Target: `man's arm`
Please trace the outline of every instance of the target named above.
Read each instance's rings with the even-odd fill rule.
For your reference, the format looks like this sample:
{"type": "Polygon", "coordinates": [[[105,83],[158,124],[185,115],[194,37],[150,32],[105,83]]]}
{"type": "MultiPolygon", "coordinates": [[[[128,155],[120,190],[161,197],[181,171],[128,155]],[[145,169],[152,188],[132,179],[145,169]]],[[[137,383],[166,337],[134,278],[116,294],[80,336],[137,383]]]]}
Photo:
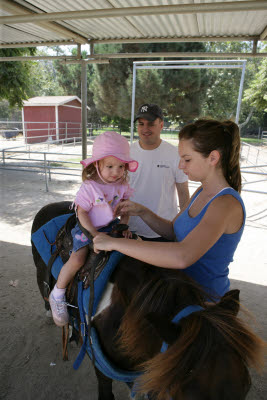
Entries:
{"type": "Polygon", "coordinates": [[[186,182],[181,183],[177,183],[176,181],[176,186],[178,195],[180,210],[182,210],[187,204],[190,198],[189,193],[188,184],[187,180],[186,182]]]}

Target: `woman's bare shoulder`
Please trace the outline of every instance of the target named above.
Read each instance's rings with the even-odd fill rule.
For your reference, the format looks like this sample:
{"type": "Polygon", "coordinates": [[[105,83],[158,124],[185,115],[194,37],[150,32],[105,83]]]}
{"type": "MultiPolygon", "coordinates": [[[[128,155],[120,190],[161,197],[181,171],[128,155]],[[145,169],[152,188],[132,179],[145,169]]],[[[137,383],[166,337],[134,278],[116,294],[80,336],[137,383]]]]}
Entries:
{"type": "Polygon", "coordinates": [[[210,208],[211,214],[224,218],[227,222],[227,229],[225,233],[233,233],[239,230],[243,223],[244,215],[242,206],[239,200],[230,194],[228,194],[221,196],[217,197],[212,203],[210,208]]]}

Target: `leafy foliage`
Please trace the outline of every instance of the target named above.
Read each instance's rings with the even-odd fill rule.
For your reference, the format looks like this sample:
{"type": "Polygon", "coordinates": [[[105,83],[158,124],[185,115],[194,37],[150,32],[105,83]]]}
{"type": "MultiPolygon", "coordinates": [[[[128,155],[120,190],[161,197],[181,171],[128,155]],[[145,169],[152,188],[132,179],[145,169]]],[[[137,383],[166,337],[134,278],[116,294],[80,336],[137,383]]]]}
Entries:
{"type": "MultiPolygon", "coordinates": [[[[230,118],[234,120],[235,118],[241,73],[241,70],[227,69],[208,69],[208,76],[210,83],[207,92],[207,96],[203,102],[202,115],[219,119],[223,119],[230,118]]],[[[251,58],[247,58],[245,77],[243,92],[243,99],[239,121],[243,126],[242,131],[242,135],[253,133],[257,135],[258,127],[266,124],[266,114],[262,113],[263,109],[259,107],[259,102],[256,106],[256,97],[251,94],[257,92],[257,74],[259,69],[265,70],[266,75],[266,60],[262,60],[258,58],[251,58]],[[252,89],[253,82],[255,82],[254,88],[252,89]],[[254,97],[255,102],[251,101],[254,97]]],[[[207,43],[207,50],[218,53],[223,52],[231,53],[234,52],[248,52],[252,51],[252,43],[248,42],[224,42],[222,43],[207,43]]],[[[263,84],[261,93],[264,93],[264,84],[263,84]]],[[[265,92],[266,94],[266,85],[265,92]]]]}
{"type": "MultiPolygon", "coordinates": [[[[81,99],[81,64],[65,64],[58,60],[53,62],[54,67],[56,72],[59,85],[63,91],[63,95],[75,95],[81,99]]],[[[88,122],[100,122],[99,112],[96,108],[91,87],[92,78],[95,72],[93,65],[87,64],[87,104],[91,111],[88,114],[88,122]]],[[[56,47],[57,55],[64,54],[64,50],[60,47],[56,47]]],[[[75,46],[71,51],[72,55],[77,55],[77,49],[75,46]]],[[[86,54],[86,51],[82,51],[82,58],[85,58],[86,54]]]]}
{"type": "MultiPolygon", "coordinates": [[[[8,100],[11,107],[17,106],[22,107],[23,100],[28,98],[30,92],[31,72],[31,62],[27,61],[23,62],[19,61],[15,62],[14,61],[10,62],[0,62],[0,99],[4,99],[8,100]]],[[[33,48],[20,48],[16,49],[0,49],[0,57],[11,57],[29,55],[34,55],[36,50],[33,48]]]]}
{"type": "MultiPolygon", "coordinates": [[[[198,70],[190,70],[190,74],[185,70],[168,70],[155,69],[151,70],[138,70],[136,78],[136,86],[135,109],[143,103],[156,103],[161,106],[167,115],[173,120],[179,121],[183,123],[193,118],[200,113],[201,98],[206,89],[207,81],[204,73],[202,76],[198,70]]],[[[96,66],[96,73],[94,76],[92,85],[96,106],[105,114],[112,116],[130,120],[131,110],[132,84],[132,72],[134,59],[112,59],[109,65],[100,65],[96,66]]],[[[200,43],[183,43],[153,44],[138,44],[121,45],[103,45],[99,47],[98,51],[102,53],[119,52],[127,53],[181,51],[205,51],[204,45],[200,43]]]]}
{"type": "Polygon", "coordinates": [[[264,59],[259,67],[258,71],[255,75],[250,84],[249,88],[245,91],[245,95],[244,100],[259,111],[263,111],[267,112],[267,59],[264,59]]]}

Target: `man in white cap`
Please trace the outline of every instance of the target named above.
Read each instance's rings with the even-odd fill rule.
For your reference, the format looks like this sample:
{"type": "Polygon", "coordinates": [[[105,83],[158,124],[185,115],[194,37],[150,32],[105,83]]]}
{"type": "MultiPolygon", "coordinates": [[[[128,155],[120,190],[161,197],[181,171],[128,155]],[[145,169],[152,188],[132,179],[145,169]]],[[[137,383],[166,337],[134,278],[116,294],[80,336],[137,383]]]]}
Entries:
{"type": "MultiPolygon", "coordinates": [[[[178,212],[177,193],[178,195],[180,210],[184,206],[189,199],[188,180],[186,175],[178,168],[179,162],[178,148],[161,139],[160,135],[163,128],[163,113],[160,107],[155,104],[144,104],[139,107],[138,113],[135,118],[135,123],[137,120],[137,128],[139,140],[131,145],[130,153],[133,158],[138,161],[139,166],[136,172],[130,174],[130,185],[135,191],[131,199],[133,201],[144,205],[163,218],[171,220],[175,217],[178,212]]],[[[144,240],[163,241],[164,239],[146,225],[139,216],[130,218],[129,225],[129,229],[137,233],[144,240]]]]}

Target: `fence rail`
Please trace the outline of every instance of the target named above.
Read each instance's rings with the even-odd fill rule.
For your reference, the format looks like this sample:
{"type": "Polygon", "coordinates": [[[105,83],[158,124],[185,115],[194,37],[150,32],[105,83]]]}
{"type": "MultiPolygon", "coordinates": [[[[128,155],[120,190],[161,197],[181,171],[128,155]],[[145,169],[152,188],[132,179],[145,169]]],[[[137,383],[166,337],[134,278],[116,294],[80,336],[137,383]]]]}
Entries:
{"type": "Polygon", "coordinates": [[[80,177],[82,169],[80,162],[68,160],[68,157],[80,157],[75,153],[69,153],[65,154],[57,152],[50,152],[34,151],[24,150],[2,149],[1,152],[2,158],[0,168],[3,169],[18,171],[22,171],[43,173],[45,178],[46,191],[49,192],[49,181],[51,181],[52,175],[63,175],[76,177],[80,177]],[[51,156],[61,156],[63,155],[66,160],[62,160],[51,158],[51,156]],[[28,158],[23,157],[20,155],[28,155],[28,158]],[[77,169],[69,166],[73,166],[77,165],[77,169]],[[34,158],[30,158],[33,154],[34,158]],[[78,173],[73,173],[74,171],[78,173]]]}
{"type": "MultiPolygon", "coordinates": [[[[51,181],[53,175],[63,175],[75,177],[81,177],[82,168],[80,162],[79,163],[80,154],[74,153],[53,152],[24,150],[11,148],[1,150],[1,159],[0,168],[9,170],[33,172],[43,173],[45,178],[46,191],[49,191],[49,181],[51,181]],[[54,156],[60,156],[65,158],[60,160],[54,156]],[[69,158],[74,157],[78,159],[76,162],[69,158]],[[29,158],[25,157],[26,154],[29,158]]],[[[242,166],[241,170],[242,176],[242,191],[253,192],[261,194],[267,194],[266,190],[247,189],[248,185],[267,182],[267,164],[263,163],[258,164],[259,156],[259,150],[253,146],[243,143],[242,148],[242,157],[243,161],[246,165],[242,166]],[[253,180],[247,180],[246,175],[252,175],[259,176],[261,179],[253,180]]]]}

